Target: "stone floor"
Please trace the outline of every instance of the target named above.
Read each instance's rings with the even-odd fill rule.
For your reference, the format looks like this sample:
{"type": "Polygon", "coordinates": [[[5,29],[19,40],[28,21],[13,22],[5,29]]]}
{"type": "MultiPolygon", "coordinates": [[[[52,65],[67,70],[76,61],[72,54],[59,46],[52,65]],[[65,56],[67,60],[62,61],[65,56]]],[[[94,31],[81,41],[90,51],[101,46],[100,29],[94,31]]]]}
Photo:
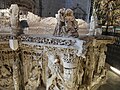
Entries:
{"type": "Polygon", "coordinates": [[[101,85],[98,89],[99,90],[120,90],[120,76],[119,76],[113,72],[112,71],[108,71],[108,78],[105,84],[101,85]]]}
{"type": "MultiPolygon", "coordinates": [[[[108,78],[105,84],[101,85],[97,90],[120,90],[120,76],[119,76],[113,72],[112,71],[108,71],[108,75],[107,73],[108,77],[108,78]]],[[[42,87],[38,90],[45,90],[45,87],[42,87]]]]}

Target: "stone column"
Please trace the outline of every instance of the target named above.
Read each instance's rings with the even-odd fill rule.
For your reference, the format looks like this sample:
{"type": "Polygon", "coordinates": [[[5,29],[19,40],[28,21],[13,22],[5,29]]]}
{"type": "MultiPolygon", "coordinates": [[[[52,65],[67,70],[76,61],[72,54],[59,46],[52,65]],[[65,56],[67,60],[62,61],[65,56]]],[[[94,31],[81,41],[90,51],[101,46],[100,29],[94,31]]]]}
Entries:
{"type": "Polygon", "coordinates": [[[14,52],[14,56],[13,69],[13,76],[14,86],[15,90],[24,90],[24,83],[23,74],[21,69],[22,67],[22,63],[20,59],[19,53],[15,51],[14,52]]]}
{"type": "Polygon", "coordinates": [[[76,55],[73,53],[69,53],[71,52],[68,48],[68,52],[65,54],[64,55],[63,65],[64,69],[64,76],[63,74],[64,82],[64,90],[77,90],[77,82],[76,84],[77,80],[77,71],[78,61],[76,59],[76,55]]]}
{"type": "Polygon", "coordinates": [[[84,79],[83,83],[89,85],[91,84],[93,77],[94,70],[95,66],[95,60],[94,51],[94,47],[90,46],[89,48],[88,46],[87,56],[86,57],[86,61],[85,70],[84,79]]]}
{"type": "Polygon", "coordinates": [[[97,70],[97,74],[101,74],[103,70],[105,67],[105,61],[106,57],[105,52],[107,50],[107,46],[104,44],[103,43],[100,47],[100,52],[99,57],[97,70]]]}

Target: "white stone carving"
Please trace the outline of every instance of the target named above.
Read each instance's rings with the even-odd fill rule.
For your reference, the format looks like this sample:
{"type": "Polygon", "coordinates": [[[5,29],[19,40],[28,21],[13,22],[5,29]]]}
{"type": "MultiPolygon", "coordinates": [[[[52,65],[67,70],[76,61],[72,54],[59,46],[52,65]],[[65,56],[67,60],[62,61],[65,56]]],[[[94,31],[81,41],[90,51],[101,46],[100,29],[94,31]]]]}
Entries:
{"type": "Polygon", "coordinates": [[[59,10],[58,13],[57,15],[56,13],[57,23],[57,24],[53,35],[56,36],[67,36],[71,37],[69,36],[74,37],[78,37],[79,36],[78,31],[78,24],[76,20],[75,19],[74,14],[73,16],[73,11],[70,9],[65,10],[65,8],[63,8],[59,10]]]}
{"type": "Polygon", "coordinates": [[[10,24],[12,29],[12,33],[15,34],[19,32],[18,29],[19,31],[19,8],[17,4],[12,4],[10,8],[10,24]]]}
{"type": "Polygon", "coordinates": [[[16,50],[18,49],[18,40],[16,39],[10,39],[9,42],[10,48],[15,51],[16,50]]]}
{"type": "Polygon", "coordinates": [[[57,38],[55,37],[51,37],[27,35],[22,35],[16,38],[21,41],[19,41],[19,49],[16,51],[12,51],[9,47],[8,41],[11,37],[8,35],[5,36],[3,35],[1,36],[0,37],[0,72],[2,73],[0,76],[1,81],[0,82],[0,88],[12,88],[14,84],[14,86],[15,90],[20,90],[18,89],[25,90],[33,90],[40,89],[44,87],[45,88],[41,90],[89,90],[93,87],[100,82],[105,80],[106,78],[105,62],[105,58],[106,44],[110,44],[114,42],[114,38],[112,37],[100,36],[95,36],[97,37],[91,36],[83,37],[79,39],[71,38],[65,38],[61,37],[57,38]],[[4,44],[2,38],[4,38],[4,42],[7,42],[5,43],[4,44]],[[5,80],[3,76],[7,78],[5,80]],[[8,82],[5,81],[7,80],[8,82]]]}

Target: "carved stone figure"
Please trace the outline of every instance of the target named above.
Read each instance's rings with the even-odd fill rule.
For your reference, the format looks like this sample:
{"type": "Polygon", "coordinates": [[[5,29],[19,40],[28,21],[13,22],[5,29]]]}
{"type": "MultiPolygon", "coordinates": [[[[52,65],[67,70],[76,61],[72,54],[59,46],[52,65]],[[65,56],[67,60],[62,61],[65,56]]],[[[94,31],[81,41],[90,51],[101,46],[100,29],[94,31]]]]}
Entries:
{"type": "Polygon", "coordinates": [[[37,90],[37,89],[41,83],[40,74],[41,76],[41,71],[39,70],[41,70],[38,66],[34,66],[36,67],[33,67],[30,73],[30,75],[28,81],[27,89],[29,90],[33,89],[31,90],[37,90]]]}
{"type": "Polygon", "coordinates": [[[93,9],[93,15],[92,13],[90,24],[89,35],[101,35],[102,33],[102,29],[99,27],[98,23],[98,19],[95,9],[93,9]]]}
{"type": "Polygon", "coordinates": [[[12,29],[12,33],[17,33],[19,28],[19,8],[17,4],[12,4],[10,8],[10,24],[12,29]]]}
{"type": "Polygon", "coordinates": [[[99,55],[99,61],[97,69],[97,73],[99,74],[102,73],[103,69],[104,69],[106,56],[105,54],[106,46],[105,45],[101,45],[100,50],[100,55],[99,53],[100,57],[99,55]]]}
{"type": "Polygon", "coordinates": [[[91,16],[91,19],[89,32],[90,35],[94,35],[95,31],[95,23],[94,16],[91,16]]]}
{"type": "Polygon", "coordinates": [[[74,14],[73,16],[73,11],[70,9],[65,10],[64,7],[62,10],[61,8],[58,12],[57,17],[57,24],[53,35],[56,36],[64,36],[71,37],[69,36],[74,37],[78,37],[79,35],[77,31],[78,29],[78,25],[76,20],[75,19],[74,14]]]}
{"type": "Polygon", "coordinates": [[[79,35],[77,31],[78,29],[78,25],[76,20],[75,19],[74,14],[73,16],[73,11],[71,9],[67,9],[65,13],[65,26],[66,32],[68,36],[76,37],[80,36],[79,35]]]}
{"type": "Polygon", "coordinates": [[[55,30],[53,35],[56,36],[63,36],[65,33],[63,25],[64,27],[65,25],[64,18],[65,12],[65,8],[63,8],[59,10],[58,13],[57,15],[56,13],[57,22],[57,26],[56,24],[55,30]]]}
{"type": "Polygon", "coordinates": [[[42,77],[42,73],[43,71],[42,70],[44,69],[42,64],[43,64],[41,57],[41,54],[39,53],[27,51],[24,51],[24,61],[23,65],[25,69],[24,70],[24,74],[25,80],[24,78],[25,84],[25,90],[32,90],[30,89],[35,90],[37,90],[40,86],[41,88],[41,84],[43,83],[42,77]]]}
{"type": "Polygon", "coordinates": [[[59,56],[56,55],[54,59],[55,59],[53,63],[53,65],[51,69],[50,71],[49,69],[49,76],[48,74],[49,78],[48,76],[47,86],[47,90],[64,90],[63,87],[63,66],[61,65],[59,56]]]}

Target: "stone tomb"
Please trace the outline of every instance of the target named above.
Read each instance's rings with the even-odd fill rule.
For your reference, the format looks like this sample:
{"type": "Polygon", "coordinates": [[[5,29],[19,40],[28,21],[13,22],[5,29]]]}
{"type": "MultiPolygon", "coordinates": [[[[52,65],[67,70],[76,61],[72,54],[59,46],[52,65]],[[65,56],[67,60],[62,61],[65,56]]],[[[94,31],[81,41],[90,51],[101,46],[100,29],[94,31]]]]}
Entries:
{"type": "Polygon", "coordinates": [[[9,44],[8,41],[15,36],[9,35],[0,35],[0,85],[0,89],[3,90],[45,90],[88,90],[96,88],[103,82],[106,80],[106,75],[105,60],[106,56],[105,53],[107,49],[106,44],[111,44],[115,41],[113,37],[103,36],[87,36],[81,37],[78,39],[72,38],[54,37],[48,36],[26,35],[22,35],[17,38],[19,42],[19,46],[18,50],[14,51],[9,48],[9,44]]]}

